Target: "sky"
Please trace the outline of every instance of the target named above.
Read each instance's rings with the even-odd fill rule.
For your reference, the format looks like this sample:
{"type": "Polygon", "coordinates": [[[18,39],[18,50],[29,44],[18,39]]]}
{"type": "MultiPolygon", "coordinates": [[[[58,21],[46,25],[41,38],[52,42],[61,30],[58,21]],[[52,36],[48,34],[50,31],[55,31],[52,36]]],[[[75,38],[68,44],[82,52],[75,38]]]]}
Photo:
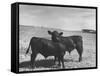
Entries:
{"type": "Polygon", "coordinates": [[[95,30],[96,28],[96,10],[94,9],[79,8],[69,7],[60,7],[44,6],[28,5],[20,5],[19,8],[19,23],[20,25],[29,26],[38,26],[43,27],[54,28],[66,30],[75,30],[79,31],[77,30],[87,29],[91,29],[95,30]]]}

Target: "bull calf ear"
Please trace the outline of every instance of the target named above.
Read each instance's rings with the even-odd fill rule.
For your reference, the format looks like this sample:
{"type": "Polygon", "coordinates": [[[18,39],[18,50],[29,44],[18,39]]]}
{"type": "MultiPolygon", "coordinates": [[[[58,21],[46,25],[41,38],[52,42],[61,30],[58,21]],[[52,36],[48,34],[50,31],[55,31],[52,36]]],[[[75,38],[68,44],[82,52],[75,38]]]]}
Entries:
{"type": "Polygon", "coordinates": [[[59,35],[63,35],[63,32],[60,32],[59,35]]]}
{"type": "Polygon", "coordinates": [[[48,34],[52,34],[52,32],[50,31],[48,31],[48,34]]]}

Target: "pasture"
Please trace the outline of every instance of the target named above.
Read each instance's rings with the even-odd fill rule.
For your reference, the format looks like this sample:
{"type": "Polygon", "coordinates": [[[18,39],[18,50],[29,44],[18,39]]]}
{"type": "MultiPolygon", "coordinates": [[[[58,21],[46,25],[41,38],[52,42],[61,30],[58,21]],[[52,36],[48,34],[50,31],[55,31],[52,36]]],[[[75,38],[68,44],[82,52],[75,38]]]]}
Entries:
{"type": "Polygon", "coordinates": [[[61,67],[56,67],[54,64],[54,58],[53,56],[49,56],[49,57],[45,59],[41,54],[38,54],[35,60],[36,61],[35,64],[36,67],[34,69],[30,68],[30,60],[31,50],[30,48],[29,55],[28,53],[25,57],[25,53],[29,45],[29,44],[31,37],[42,37],[47,39],[51,39],[51,38],[47,31],[49,30],[53,31],[51,30],[56,30],[60,32],[62,31],[63,32],[63,36],[79,35],[81,35],[83,38],[83,50],[82,61],[80,62],[78,62],[78,56],[79,58],[78,54],[75,49],[72,51],[70,55],[69,54],[67,51],[64,57],[65,68],[67,69],[78,68],[82,68],[95,67],[96,65],[96,34],[88,33],[84,33],[80,31],[66,31],[58,29],[50,28],[39,27],[25,26],[21,26],[20,24],[19,29],[19,71],[31,71],[42,70],[46,70],[61,69],[61,67]]]}

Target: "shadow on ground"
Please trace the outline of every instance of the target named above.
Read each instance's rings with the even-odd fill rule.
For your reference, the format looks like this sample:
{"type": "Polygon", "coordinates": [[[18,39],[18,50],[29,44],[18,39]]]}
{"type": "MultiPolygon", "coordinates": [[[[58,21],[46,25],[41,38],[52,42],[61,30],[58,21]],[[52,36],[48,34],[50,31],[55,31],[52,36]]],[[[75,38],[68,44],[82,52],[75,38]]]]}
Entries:
{"type": "MultiPolygon", "coordinates": [[[[57,68],[57,66],[55,66],[54,59],[50,59],[48,60],[39,60],[35,61],[35,67],[37,67],[38,69],[38,67],[51,68],[52,67],[57,68]]],[[[19,68],[32,68],[30,67],[31,63],[30,61],[27,61],[19,63],[19,68]]],[[[66,59],[68,60],[64,60],[64,62],[73,62],[73,60],[72,60],[66,59]]],[[[56,62],[57,62],[57,61],[56,60],[56,62]]]]}
{"type": "MultiPolygon", "coordinates": [[[[48,59],[50,60],[39,60],[35,61],[35,67],[38,67],[36,68],[41,67],[48,67],[48,68],[54,65],[55,65],[54,60],[52,59],[48,59]]],[[[19,63],[19,68],[24,68],[22,67],[26,68],[30,68],[31,62],[30,61],[26,61],[26,62],[19,63]]]]}

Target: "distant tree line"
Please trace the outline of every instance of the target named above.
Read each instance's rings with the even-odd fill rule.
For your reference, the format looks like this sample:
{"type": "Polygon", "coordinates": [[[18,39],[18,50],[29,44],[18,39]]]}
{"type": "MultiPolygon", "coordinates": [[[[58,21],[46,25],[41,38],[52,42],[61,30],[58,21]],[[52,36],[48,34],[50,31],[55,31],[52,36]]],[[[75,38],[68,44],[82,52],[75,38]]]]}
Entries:
{"type": "Polygon", "coordinates": [[[82,32],[90,33],[94,33],[95,35],[96,31],[97,30],[86,29],[82,29],[82,32]]]}

